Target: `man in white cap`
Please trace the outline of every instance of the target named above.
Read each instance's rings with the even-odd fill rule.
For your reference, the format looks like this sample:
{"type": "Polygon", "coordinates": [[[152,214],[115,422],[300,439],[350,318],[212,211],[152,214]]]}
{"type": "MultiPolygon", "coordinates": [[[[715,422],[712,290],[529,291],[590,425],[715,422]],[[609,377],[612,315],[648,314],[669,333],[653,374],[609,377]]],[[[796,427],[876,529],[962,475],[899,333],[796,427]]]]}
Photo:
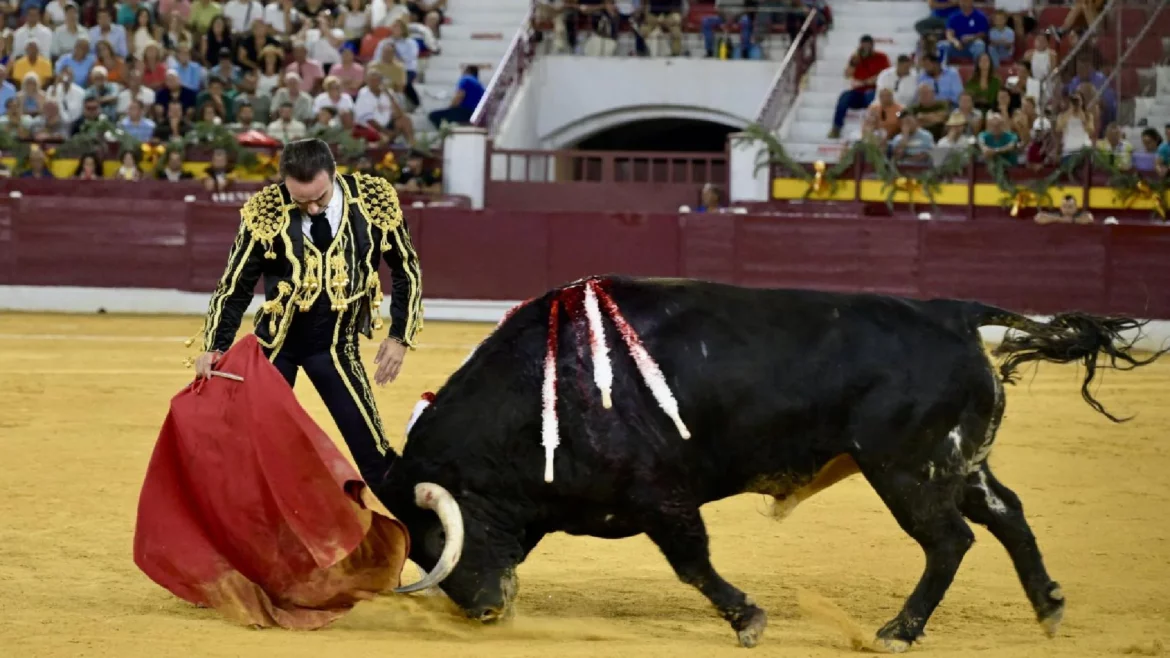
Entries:
{"type": "Polygon", "coordinates": [[[41,10],[39,5],[34,4],[27,7],[27,12],[25,16],[25,24],[13,32],[13,52],[23,52],[27,43],[34,40],[37,44],[40,52],[48,57],[51,52],[53,37],[53,31],[41,23],[41,10]]]}
{"type": "Polygon", "coordinates": [[[311,123],[314,117],[313,106],[313,97],[302,89],[302,80],[300,76],[292,71],[285,75],[285,86],[277,90],[272,99],[272,107],[279,107],[286,103],[291,104],[293,109],[292,118],[305,123],[311,123]]]}
{"type": "Polygon", "coordinates": [[[90,79],[86,94],[86,99],[96,99],[99,103],[102,113],[112,121],[117,121],[117,104],[118,96],[121,91],[120,85],[108,81],[108,71],[104,66],[96,65],[90,70],[90,79]]]}

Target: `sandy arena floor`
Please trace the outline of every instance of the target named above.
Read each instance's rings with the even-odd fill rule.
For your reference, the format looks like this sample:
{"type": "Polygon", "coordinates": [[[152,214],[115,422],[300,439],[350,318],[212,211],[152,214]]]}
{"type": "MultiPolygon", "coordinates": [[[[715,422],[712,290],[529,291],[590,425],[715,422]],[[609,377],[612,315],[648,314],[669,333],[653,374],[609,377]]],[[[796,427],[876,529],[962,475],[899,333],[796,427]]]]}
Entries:
{"type": "MultiPolygon", "coordinates": [[[[737,649],[733,633],[698,593],[678,582],[657,550],[644,538],[610,541],[554,536],[546,540],[520,569],[519,617],[508,627],[480,629],[454,619],[433,600],[388,595],[361,605],[330,628],[314,632],[242,629],[176,599],[143,576],[132,563],[131,546],[139,485],[170,397],[190,380],[181,339],[198,329],[197,318],[0,315],[0,657],[87,656],[345,656],[621,656],[853,656],[847,635],[800,606],[803,598],[837,605],[869,635],[894,614],[919,577],[922,555],[858,475],[799,507],[783,524],[767,519],[761,496],[743,496],[706,507],[715,566],[770,612],[770,626],[759,649],[737,649]]],[[[1122,427],[1113,425],[1080,401],[1076,368],[1047,365],[1008,392],[1008,412],[991,462],[1002,480],[1020,494],[1053,576],[1062,584],[1069,604],[1062,634],[1052,641],[1042,636],[1002,547],[982,528],[949,593],[928,627],[928,638],[914,653],[935,656],[1055,656],[1158,655],[1170,652],[1170,592],[1170,363],[1170,359],[1133,373],[1107,372],[1099,396],[1112,411],[1139,416],[1122,427]]],[[[375,392],[387,427],[400,432],[419,393],[439,386],[490,326],[431,323],[424,334],[425,347],[409,355],[399,381],[375,392]]],[[[336,436],[332,422],[304,377],[296,387],[309,412],[336,436]]],[[[365,345],[366,363],[372,361],[374,346],[365,345]]]]}

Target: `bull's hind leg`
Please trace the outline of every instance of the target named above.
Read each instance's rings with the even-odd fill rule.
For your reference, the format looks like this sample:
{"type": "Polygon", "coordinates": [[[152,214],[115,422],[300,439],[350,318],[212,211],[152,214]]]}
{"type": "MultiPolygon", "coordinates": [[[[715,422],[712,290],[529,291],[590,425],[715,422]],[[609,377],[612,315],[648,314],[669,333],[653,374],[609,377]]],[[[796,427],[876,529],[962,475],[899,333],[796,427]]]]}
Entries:
{"type": "Polygon", "coordinates": [[[963,481],[961,476],[937,476],[933,479],[924,478],[919,474],[885,468],[870,473],[862,463],[863,472],[903,529],[920,544],[925,554],[925,570],[916,588],[908,598],[899,614],[877,632],[878,647],[888,652],[903,652],[921,636],[927,622],[950,586],[965,554],[974,541],[974,535],[957,508],[956,498],[963,481]]]}
{"type": "Polygon", "coordinates": [[[1016,494],[998,481],[990,471],[985,462],[968,476],[962,498],[961,511],[970,520],[986,527],[1006,549],[1014,565],[1024,589],[1044,630],[1050,637],[1056,634],[1063,616],[1065,601],[1059,585],[1051,579],[1047,572],[1035,538],[1025,518],[1021,502],[1016,494]]]}
{"type": "Polygon", "coordinates": [[[724,580],[714,569],[710,561],[708,535],[699,511],[696,507],[684,509],[673,508],[666,515],[660,510],[650,522],[646,533],[662,552],[680,579],[698,589],[716,608],[724,619],[728,621],[736,632],[741,646],[752,647],[757,644],[766,626],[766,613],[754,604],[746,594],[724,580]]]}

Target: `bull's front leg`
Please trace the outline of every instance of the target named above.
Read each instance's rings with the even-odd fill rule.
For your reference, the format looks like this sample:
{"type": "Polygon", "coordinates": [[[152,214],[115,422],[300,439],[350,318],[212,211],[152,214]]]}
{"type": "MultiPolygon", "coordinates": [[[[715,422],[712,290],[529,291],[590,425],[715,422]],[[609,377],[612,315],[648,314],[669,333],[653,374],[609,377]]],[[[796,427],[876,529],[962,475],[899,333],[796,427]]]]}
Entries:
{"type": "Polygon", "coordinates": [[[754,647],[760,639],[766,626],[766,612],[754,604],[746,594],[724,580],[714,569],[710,561],[708,535],[698,507],[681,510],[673,507],[668,515],[660,512],[649,521],[646,533],[662,552],[680,579],[702,592],[736,631],[741,646],[754,647]]]}

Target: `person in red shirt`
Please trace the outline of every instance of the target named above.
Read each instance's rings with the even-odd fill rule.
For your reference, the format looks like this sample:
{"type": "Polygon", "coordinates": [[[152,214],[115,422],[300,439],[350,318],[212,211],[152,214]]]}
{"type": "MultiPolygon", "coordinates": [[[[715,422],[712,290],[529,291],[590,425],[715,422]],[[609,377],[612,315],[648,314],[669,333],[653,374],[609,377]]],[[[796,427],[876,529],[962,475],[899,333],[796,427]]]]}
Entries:
{"type": "Polygon", "coordinates": [[[844,72],[851,86],[839,96],[833,120],[833,125],[829,137],[835,139],[840,137],[846,114],[849,109],[865,109],[874,101],[877,77],[882,71],[890,66],[890,61],[884,53],[875,50],[873,39],[870,35],[863,35],[860,40],[858,49],[851,57],[844,72]]]}

